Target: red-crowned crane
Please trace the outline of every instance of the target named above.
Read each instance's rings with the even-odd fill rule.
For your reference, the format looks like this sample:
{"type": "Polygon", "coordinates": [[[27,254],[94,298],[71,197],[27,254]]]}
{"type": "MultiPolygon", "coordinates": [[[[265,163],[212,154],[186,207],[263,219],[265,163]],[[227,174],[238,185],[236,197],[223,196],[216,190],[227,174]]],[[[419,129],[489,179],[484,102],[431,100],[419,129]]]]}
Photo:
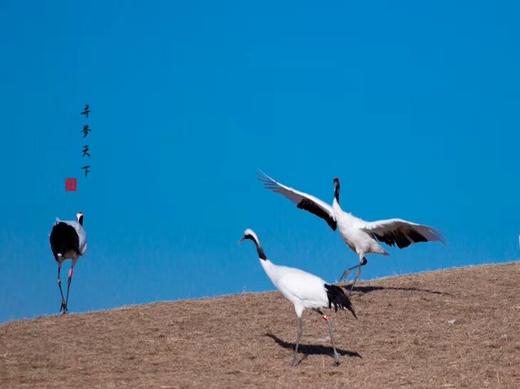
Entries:
{"type": "Polygon", "coordinates": [[[84,255],[87,249],[87,236],[83,224],[84,213],[78,212],[75,221],[57,219],[51,231],[50,238],[50,244],[53,255],[58,264],[58,275],[57,280],[61,296],[61,300],[60,313],[65,314],[68,312],[68,302],[70,286],[76,262],[80,256],[84,255]],[[61,284],[61,266],[66,259],[71,259],[72,263],[69,270],[66,296],[64,296],[61,284]]]}
{"type": "Polygon", "coordinates": [[[321,309],[334,307],[335,311],[339,309],[348,310],[357,318],[349,298],[341,287],[330,284],[319,277],[299,269],[274,264],[267,258],[256,233],[250,229],[246,229],[241,241],[248,239],[253,241],[256,247],[260,263],[267,275],[275,286],[289,301],[293,303],[298,322],[296,342],[293,355],[292,366],[298,365],[297,355],[300,340],[303,331],[302,316],[305,309],[311,309],[320,314],[327,323],[336,365],[339,365],[339,355],[335,347],[333,336],[333,331],[330,317],[324,314],[321,309]]]}
{"type": "Polygon", "coordinates": [[[361,267],[367,264],[366,254],[372,253],[385,255],[389,255],[377,242],[382,242],[391,246],[396,245],[400,248],[404,248],[414,243],[432,241],[445,241],[440,233],[433,228],[400,219],[390,219],[371,222],[365,221],[341,209],[339,201],[340,193],[340,182],[338,177],[333,179],[334,194],[332,206],[313,196],[286,186],[278,182],[260,171],[259,178],[264,184],[266,188],[283,195],[296,204],[298,208],[308,211],[325,220],[332,230],[338,229],[341,237],[348,247],[358,255],[359,264],[345,270],[338,281],[344,281],[353,269],[357,269],[356,275],[351,287],[352,288],[361,275],[361,267]]]}

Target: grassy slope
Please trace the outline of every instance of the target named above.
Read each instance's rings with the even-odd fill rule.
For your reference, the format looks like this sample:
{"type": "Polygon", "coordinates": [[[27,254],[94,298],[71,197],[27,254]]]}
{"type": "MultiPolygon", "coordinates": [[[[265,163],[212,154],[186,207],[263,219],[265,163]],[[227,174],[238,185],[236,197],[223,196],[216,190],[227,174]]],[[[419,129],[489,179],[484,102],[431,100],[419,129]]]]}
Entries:
{"type": "Polygon", "coordinates": [[[406,386],[413,387],[520,387],[520,262],[508,264],[468,268],[390,278],[362,284],[352,299],[360,320],[342,312],[334,315],[337,347],[343,355],[341,366],[334,367],[325,324],[317,314],[305,312],[302,361],[297,368],[289,367],[296,327],[292,305],[277,293],[247,294],[204,300],[151,304],[101,312],[12,322],[0,326],[0,387],[55,387],[59,386],[108,387],[296,387],[354,387],[373,388],[406,386]]]}

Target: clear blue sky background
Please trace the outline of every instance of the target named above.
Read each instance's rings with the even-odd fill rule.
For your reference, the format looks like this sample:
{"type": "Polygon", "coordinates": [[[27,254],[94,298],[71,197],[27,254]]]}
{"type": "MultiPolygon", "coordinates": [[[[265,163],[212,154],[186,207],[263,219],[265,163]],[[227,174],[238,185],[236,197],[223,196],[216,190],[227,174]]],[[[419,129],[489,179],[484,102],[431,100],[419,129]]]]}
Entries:
{"type": "Polygon", "coordinates": [[[390,249],[391,257],[371,256],[363,277],[368,278],[454,266],[511,260],[518,257],[520,136],[520,31],[518,2],[386,1],[351,2],[205,1],[175,2],[99,1],[79,2],[3,0],[0,4],[0,109],[1,119],[0,166],[2,188],[0,195],[0,321],[59,312],[56,266],[47,241],[55,217],[70,219],[81,208],[89,238],[89,253],[78,262],[69,303],[73,312],[103,309],[120,305],[273,289],[258,263],[252,244],[237,245],[245,227],[256,229],[272,261],[297,266],[332,280],[358,259],[320,219],[299,210],[281,196],[265,191],[255,177],[258,167],[287,184],[331,201],[333,176],[342,177],[342,207],[365,219],[399,217],[435,226],[445,234],[449,245],[425,244],[402,250],[390,249]],[[81,109],[85,102],[91,103],[91,176],[81,178],[81,109]],[[79,176],[79,192],[65,193],[63,180],[68,176],[79,176]]]}

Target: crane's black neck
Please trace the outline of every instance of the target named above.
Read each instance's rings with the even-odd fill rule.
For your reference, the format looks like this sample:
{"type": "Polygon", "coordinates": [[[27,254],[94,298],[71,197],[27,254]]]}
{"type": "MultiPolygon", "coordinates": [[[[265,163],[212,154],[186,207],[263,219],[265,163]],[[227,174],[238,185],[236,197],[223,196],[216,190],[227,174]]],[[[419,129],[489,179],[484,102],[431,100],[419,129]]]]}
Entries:
{"type": "Polygon", "coordinates": [[[244,237],[244,239],[248,239],[253,241],[257,249],[257,251],[259,258],[263,260],[267,260],[267,258],[263,249],[256,237],[250,234],[246,234],[244,237]]]}
{"type": "Polygon", "coordinates": [[[257,251],[259,258],[263,260],[267,260],[267,258],[263,249],[261,246],[257,245],[257,251]]]}
{"type": "Polygon", "coordinates": [[[249,238],[255,243],[257,250],[258,255],[260,259],[264,260],[268,259],[267,258],[263,249],[258,240],[253,237],[249,238]]]}
{"type": "Polygon", "coordinates": [[[340,199],[340,182],[338,178],[337,177],[333,179],[334,189],[334,197],[338,203],[339,205],[340,199]]]}

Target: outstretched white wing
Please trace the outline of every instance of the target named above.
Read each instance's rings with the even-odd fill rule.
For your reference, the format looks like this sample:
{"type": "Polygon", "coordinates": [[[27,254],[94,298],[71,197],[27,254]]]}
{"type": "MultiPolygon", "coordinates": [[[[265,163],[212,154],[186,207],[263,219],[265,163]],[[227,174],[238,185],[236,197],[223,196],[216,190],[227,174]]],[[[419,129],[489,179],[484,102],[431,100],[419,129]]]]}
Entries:
{"type": "Polygon", "coordinates": [[[406,247],[414,243],[432,241],[439,241],[444,242],[444,239],[440,233],[434,229],[425,225],[421,225],[400,219],[390,219],[372,222],[366,222],[365,226],[360,228],[362,229],[375,239],[391,246],[396,245],[400,248],[406,247]]]}
{"type": "Polygon", "coordinates": [[[330,227],[335,231],[337,227],[337,223],[331,206],[323,201],[313,196],[296,190],[282,184],[260,171],[258,175],[259,180],[262,181],[266,188],[283,195],[295,203],[296,203],[298,208],[303,209],[325,220],[330,227]]]}

